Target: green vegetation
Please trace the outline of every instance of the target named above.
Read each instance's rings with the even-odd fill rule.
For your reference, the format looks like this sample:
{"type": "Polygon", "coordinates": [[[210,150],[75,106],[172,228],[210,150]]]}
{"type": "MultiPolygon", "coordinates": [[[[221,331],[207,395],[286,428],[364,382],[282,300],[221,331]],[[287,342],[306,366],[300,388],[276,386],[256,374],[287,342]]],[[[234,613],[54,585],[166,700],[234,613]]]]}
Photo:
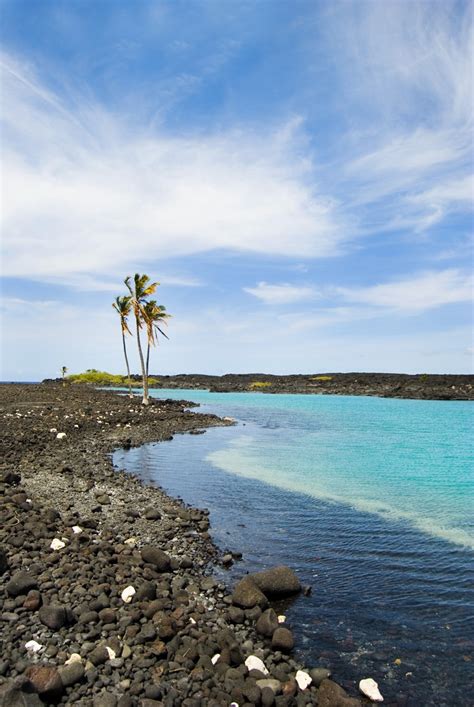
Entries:
{"type": "Polygon", "coordinates": [[[325,382],[330,381],[332,380],[332,376],[324,375],[319,375],[321,376],[316,376],[311,378],[312,381],[318,381],[325,382]]]}
{"type": "Polygon", "coordinates": [[[254,390],[258,390],[265,389],[271,387],[272,383],[271,382],[259,381],[253,381],[249,386],[250,389],[254,390]]]}
{"type": "MultiPolygon", "coordinates": [[[[139,381],[133,381],[128,378],[128,376],[117,375],[95,369],[89,369],[84,372],[67,376],[66,380],[72,383],[84,383],[99,386],[109,386],[122,387],[130,384],[131,387],[139,388],[143,384],[139,381]]],[[[149,378],[149,385],[159,384],[159,379],[153,378],[149,378]]]]}
{"type": "Polygon", "coordinates": [[[425,382],[428,380],[428,374],[424,373],[419,376],[420,381],[425,382]]]}

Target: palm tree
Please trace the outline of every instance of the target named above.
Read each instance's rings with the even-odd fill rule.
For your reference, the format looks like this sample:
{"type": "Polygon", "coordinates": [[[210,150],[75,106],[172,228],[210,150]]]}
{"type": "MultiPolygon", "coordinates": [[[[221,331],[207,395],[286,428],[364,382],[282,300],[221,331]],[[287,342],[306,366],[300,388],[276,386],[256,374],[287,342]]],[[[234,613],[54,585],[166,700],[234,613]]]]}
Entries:
{"type": "Polygon", "coordinates": [[[131,296],[117,296],[112,306],[119,315],[121,327],[123,348],[127,371],[129,392],[129,398],[133,397],[131,386],[130,370],[126,346],[125,334],[131,335],[128,325],[127,319],[131,311],[132,306],[131,304],[131,296]]]}
{"type": "Polygon", "coordinates": [[[68,370],[66,366],[62,366],[61,370],[63,383],[62,383],[64,387],[66,385],[66,381],[65,378],[67,371],[68,370]]]}
{"type": "Polygon", "coordinates": [[[159,325],[162,324],[167,324],[166,320],[172,316],[168,314],[167,315],[165,306],[156,304],[158,303],[154,300],[150,300],[143,305],[143,317],[147,332],[147,344],[146,367],[146,375],[148,379],[150,350],[151,346],[154,346],[157,340],[155,337],[157,333],[162,334],[165,338],[169,338],[159,325]]]}
{"type": "Polygon", "coordinates": [[[130,276],[126,277],[124,281],[130,293],[130,302],[134,312],[136,326],[137,342],[142,372],[143,386],[143,394],[142,405],[149,405],[148,386],[147,375],[140,336],[140,330],[145,320],[144,313],[144,307],[146,303],[146,298],[154,293],[159,283],[151,283],[149,276],[136,273],[133,279],[133,284],[130,276]]]}

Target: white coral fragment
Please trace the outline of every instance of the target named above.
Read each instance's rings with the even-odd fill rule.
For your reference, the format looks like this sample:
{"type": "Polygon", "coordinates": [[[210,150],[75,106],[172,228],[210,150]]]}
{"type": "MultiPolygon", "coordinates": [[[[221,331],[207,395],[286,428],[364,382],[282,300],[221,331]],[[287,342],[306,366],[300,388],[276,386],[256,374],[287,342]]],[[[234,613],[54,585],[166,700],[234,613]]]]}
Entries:
{"type": "Polygon", "coordinates": [[[54,538],[51,543],[50,545],[50,549],[55,550],[59,550],[65,547],[65,543],[61,540],[57,538],[54,538]]]}
{"type": "Polygon", "coordinates": [[[380,692],[378,688],[378,684],[371,678],[360,680],[359,685],[359,690],[373,702],[383,702],[383,697],[380,692]]]}
{"type": "Polygon", "coordinates": [[[38,653],[44,647],[36,641],[34,640],[29,640],[25,645],[26,650],[29,652],[34,653],[38,653]]]}
{"type": "Polygon", "coordinates": [[[305,671],[298,670],[296,674],[295,679],[298,685],[301,690],[304,690],[311,684],[312,680],[308,673],[304,672],[305,671]]]}
{"type": "Polygon", "coordinates": [[[129,585],[122,591],[121,596],[122,600],[126,603],[130,603],[132,599],[136,592],[135,588],[133,586],[129,585]]]}
{"type": "Polygon", "coordinates": [[[245,664],[249,672],[254,669],[258,670],[265,675],[269,675],[269,672],[262,660],[256,656],[252,655],[246,659],[245,664]]]}
{"type": "Polygon", "coordinates": [[[56,439],[58,439],[58,440],[66,438],[66,436],[67,436],[65,432],[60,432],[56,434],[56,439]]]}

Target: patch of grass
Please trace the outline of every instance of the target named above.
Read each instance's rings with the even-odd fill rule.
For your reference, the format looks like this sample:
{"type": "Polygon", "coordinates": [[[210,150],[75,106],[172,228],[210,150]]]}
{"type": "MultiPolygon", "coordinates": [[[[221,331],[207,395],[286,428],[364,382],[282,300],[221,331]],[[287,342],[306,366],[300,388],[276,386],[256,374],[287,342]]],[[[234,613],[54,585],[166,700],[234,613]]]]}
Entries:
{"type": "Polygon", "coordinates": [[[311,378],[312,381],[320,381],[325,382],[330,381],[334,378],[332,376],[322,375],[318,376],[316,376],[311,378]]]}
{"type": "Polygon", "coordinates": [[[272,383],[267,381],[253,381],[249,386],[250,389],[254,390],[258,390],[265,389],[271,387],[272,383]]]}

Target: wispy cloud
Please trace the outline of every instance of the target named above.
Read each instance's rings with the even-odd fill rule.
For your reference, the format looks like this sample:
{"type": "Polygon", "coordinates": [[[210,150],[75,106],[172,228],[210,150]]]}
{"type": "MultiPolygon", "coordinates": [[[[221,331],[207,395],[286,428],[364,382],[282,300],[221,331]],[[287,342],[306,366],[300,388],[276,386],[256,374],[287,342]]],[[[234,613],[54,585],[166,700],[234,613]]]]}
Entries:
{"type": "Polygon", "coordinates": [[[4,58],[2,80],[5,97],[4,134],[8,141],[4,154],[3,232],[6,251],[4,266],[9,275],[36,278],[85,274],[91,276],[124,268],[125,264],[220,249],[270,254],[322,257],[337,254],[348,235],[333,199],[315,190],[311,177],[312,165],[302,153],[296,121],[265,135],[235,131],[207,136],[174,138],[164,135],[140,134],[125,128],[115,117],[86,104],[76,106],[74,114],[50,93],[32,73],[4,58]]]}
{"type": "Polygon", "coordinates": [[[256,297],[266,304],[275,305],[288,304],[310,299],[314,299],[318,292],[313,287],[292,285],[287,283],[279,284],[272,284],[261,281],[254,287],[244,287],[244,291],[256,297]]]}
{"type": "Polygon", "coordinates": [[[395,281],[362,288],[337,288],[336,293],[347,301],[411,314],[415,314],[448,304],[471,301],[473,294],[473,279],[471,274],[455,269],[448,269],[442,271],[421,273],[395,281]]]}
{"type": "Polygon", "coordinates": [[[473,85],[472,76],[473,24],[470,4],[411,2],[386,1],[344,4],[344,11],[338,21],[337,32],[341,38],[343,78],[347,100],[356,116],[363,115],[363,125],[355,118],[353,135],[348,144],[350,152],[342,167],[351,194],[350,203],[361,211],[367,206],[363,221],[367,230],[409,229],[417,231],[427,230],[457,209],[469,210],[472,206],[472,189],[470,177],[472,171],[473,85]]]}

